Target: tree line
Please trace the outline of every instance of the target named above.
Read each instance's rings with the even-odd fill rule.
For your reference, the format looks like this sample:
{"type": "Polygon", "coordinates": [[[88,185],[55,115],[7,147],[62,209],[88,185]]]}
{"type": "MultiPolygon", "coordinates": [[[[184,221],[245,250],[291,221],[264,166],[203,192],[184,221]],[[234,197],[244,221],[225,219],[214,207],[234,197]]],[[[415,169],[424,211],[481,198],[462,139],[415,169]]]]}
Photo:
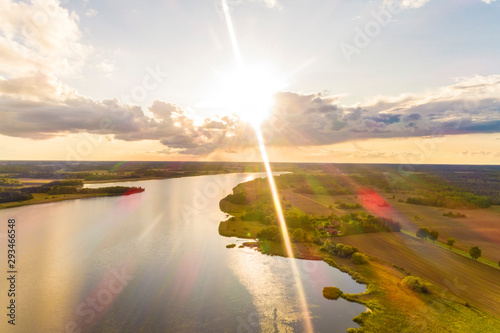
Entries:
{"type": "MultiPolygon", "coordinates": [[[[423,227],[424,228],[419,228],[417,231],[416,236],[424,240],[428,238],[433,241],[437,240],[439,236],[439,232],[431,230],[427,228],[423,227]]],[[[472,246],[469,250],[469,255],[475,260],[476,260],[480,257],[482,253],[481,249],[477,246],[472,246]]],[[[453,248],[452,247],[456,242],[455,238],[448,238],[447,241],[446,246],[447,244],[451,250],[453,248]]],[[[500,263],[499,261],[499,265],[500,267],[500,263]]]]}

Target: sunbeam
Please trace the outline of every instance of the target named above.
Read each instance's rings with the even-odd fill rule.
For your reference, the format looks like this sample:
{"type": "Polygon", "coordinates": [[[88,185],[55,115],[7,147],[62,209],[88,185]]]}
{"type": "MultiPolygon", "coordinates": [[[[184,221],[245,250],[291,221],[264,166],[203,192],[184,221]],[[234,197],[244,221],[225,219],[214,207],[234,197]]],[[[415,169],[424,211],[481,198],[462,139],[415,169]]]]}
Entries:
{"type": "MultiPolygon", "coordinates": [[[[260,122],[252,122],[257,138],[262,159],[264,163],[271,192],[281,229],[283,239],[288,257],[294,258],[291,242],[276,186],[274,180],[262,133],[260,129],[260,122]]],[[[297,267],[295,261],[290,260],[290,264],[292,271],[299,299],[301,309],[303,316],[303,324],[305,332],[313,332],[313,328],[309,312],[308,306],[298,268],[297,267]]],[[[233,25],[226,0],[222,0],[222,4],[227,26],[231,41],[236,63],[239,67],[240,70],[244,68],[242,59],[233,25]]],[[[253,112],[260,114],[265,114],[269,110],[250,110],[253,112]]]]}
{"type": "MultiPolygon", "coordinates": [[[[288,257],[294,258],[291,242],[280,201],[278,192],[275,184],[266,149],[262,134],[259,128],[257,126],[255,130],[257,137],[261,154],[265,167],[272,195],[281,229],[283,239],[288,257]]],[[[291,260],[290,264],[293,274],[299,298],[301,309],[304,316],[304,328],[306,332],[313,332],[312,323],[310,319],[308,306],[298,268],[297,267],[295,261],[291,260]]]]}

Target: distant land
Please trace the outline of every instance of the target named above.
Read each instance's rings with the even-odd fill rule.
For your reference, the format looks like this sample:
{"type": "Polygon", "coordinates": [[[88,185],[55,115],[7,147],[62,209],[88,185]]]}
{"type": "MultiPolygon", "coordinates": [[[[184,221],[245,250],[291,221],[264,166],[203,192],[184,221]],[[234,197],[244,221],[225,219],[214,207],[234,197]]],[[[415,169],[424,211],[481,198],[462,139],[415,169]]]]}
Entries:
{"type": "MultiPolygon", "coordinates": [[[[256,172],[265,172],[263,164],[258,162],[170,162],[142,161],[0,161],[0,209],[16,206],[106,195],[130,194],[135,190],[115,189],[111,191],[78,191],[72,188],[49,189],[56,184],[50,182],[76,180],[82,182],[77,184],[65,183],[57,186],[75,186],[80,187],[84,184],[121,182],[126,181],[162,179],[229,173],[256,172]]],[[[401,180],[420,173],[432,175],[461,188],[478,195],[473,203],[460,201],[460,204],[478,206],[481,195],[488,198],[488,203],[483,201],[483,205],[498,204],[498,180],[497,176],[500,171],[500,166],[450,165],[345,164],[290,163],[272,163],[273,171],[304,172],[323,173],[336,175],[347,174],[357,177],[364,175],[371,179],[371,185],[385,186],[384,191],[390,191],[389,186],[401,186],[401,180]],[[382,178],[389,182],[385,185],[380,183],[382,178]]],[[[421,197],[416,196],[408,199],[423,205],[433,204],[444,205],[443,203],[432,203],[428,200],[437,200],[428,198],[423,201],[421,197]]]]}
{"type": "MultiPolygon", "coordinates": [[[[367,285],[367,292],[355,295],[345,294],[335,286],[324,286],[323,296],[333,301],[339,297],[365,305],[369,310],[353,319],[362,327],[348,332],[379,332],[390,326],[397,331],[454,332],[495,332],[500,326],[500,211],[500,166],[451,165],[343,164],[290,163],[272,163],[272,170],[288,173],[274,177],[288,232],[284,234],[276,213],[267,179],[260,178],[237,185],[231,194],[220,201],[220,208],[230,217],[219,225],[219,235],[249,239],[245,245],[266,254],[287,256],[283,243],[284,236],[292,240],[293,255],[298,258],[323,261],[349,274],[356,280],[367,285]]],[[[25,205],[100,196],[138,194],[146,189],[139,187],[106,185],[102,188],[85,188],[83,184],[123,182],[234,173],[265,172],[263,163],[205,162],[86,161],[82,162],[47,161],[0,161],[0,209],[25,205]]],[[[240,251],[233,242],[227,245],[228,251],[240,251]]]]}

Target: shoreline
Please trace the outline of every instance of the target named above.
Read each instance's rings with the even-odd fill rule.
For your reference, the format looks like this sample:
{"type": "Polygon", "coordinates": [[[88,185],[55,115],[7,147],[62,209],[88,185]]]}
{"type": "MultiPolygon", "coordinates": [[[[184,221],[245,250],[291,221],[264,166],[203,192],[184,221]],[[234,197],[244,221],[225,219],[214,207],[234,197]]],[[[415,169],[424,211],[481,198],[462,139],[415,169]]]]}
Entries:
{"type": "MultiPolygon", "coordinates": [[[[73,200],[94,198],[101,197],[110,197],[123,196],[127,194],[67,194],[60,197],[45,199],[32,199],[25,201],[21,202],[17,202],[1,203],[0,206],[0,210],[12,208],[16,208],[26,206],[51,203],[65,201],[73,200]]],[[[127,195],[132,195],[131,193],[127,195]]]]}
{"type": "MultiPolygon", "coordinates": [[[[54,198],[42,199],[32,199],[25,201],[19,201],[3,203],[0,203],[0,210],[25,206],[58,202],[62,201],[82,199],[98,197],[103,197],[120,196],[125,194],[103,194],[97,193],[95,194],[68,194],[54,198]]],[[[174,179],[205,176],[226,175],[242,173],[242,172],[227,172],[229,173],[217,173],[194,175],[188,175],[172,177],[150,177],[132,178],[118,179],[100,180],[84,181],[83,188],[87,184],[108,184],[131,182],[141,181],[158,180],[174,179]]],[[[259,173],[257,172],[243,172],[244,173],[259,173]]],[[[55,181],[58,179],[54,179],[50,181],[55,181]]],[[[36,178],[32,179],[36,181],[36,178]]]]}
{"type": "MultiPolygon", "coordinates": [[[[126,194],[105,194],[98,193],[94,194],[68,194],[55,197],[57,198],[40,199],[36,199],[36,198],[25,201],[19,201],[3,203],[0,203],[0,210],[19,207],[26,206],[50,203],[71,200],[83,199],[99,197],[106,197],[121,196],[126,194]]],[[[227,173],[213,173],[215,174],[199,175],[190,175],[175,177],[150,177],[132,178],[118,179],[100,180],[84,181],[83,188],[87,184],[107,184],[130,182],[138,181],[159,180],[172,179],[202,176],[218,175],[227,173]]],[[[53,179],[51,181],[55,181],[58,179],[53,179]]],[[[51,197],[54,195],[45,195],[51,197]]],[[[33,178],[34,182],[37,178],[33,178]]]]}

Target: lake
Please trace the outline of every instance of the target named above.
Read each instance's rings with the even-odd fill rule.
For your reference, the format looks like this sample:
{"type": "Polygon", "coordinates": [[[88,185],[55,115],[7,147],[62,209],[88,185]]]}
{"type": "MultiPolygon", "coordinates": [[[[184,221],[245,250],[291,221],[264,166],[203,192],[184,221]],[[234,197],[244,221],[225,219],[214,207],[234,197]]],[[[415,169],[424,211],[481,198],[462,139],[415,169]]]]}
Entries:
{"type": "MultiPolygon", "coordinates": [[[[355,282],[349,276],[320,261],[311,261],[263,255],[249,248],[226,249],[225,245],[243,241],[218,235],[218,224],[227,217],[219,208],[219,202],[239,183],[266,175],[255,173],[206,176],[118,183],[124,186],[143,186],[146,192],[127,196],[81,199],[0,210],[2,224],[1,253],[7,253],[6,224],[8,218],[15,218],[17,226],[18,290],[15,332],[301,332],[306,314],[300,308],[290,262],[295,260],[301,277],[309,313],[315,332],[345,332],[348,327],[360,327],[351,319],[367,309],[363,306],[340,299],[335,301],[323,299],[322,290],[324,286],[336,286],[346,293],[357,293],[365,291],[365,286],[355,282]]],[[[2,277],[2,308],[7,305],[7,283],[2,277]]],[[[4,313],[0,331],[8,327],[4,313]]],[[[101,187],[107,184],[94,184],[87,187],[101,187]]],[[[6,259],[2,265],[6,272],[6,259]]]]}

